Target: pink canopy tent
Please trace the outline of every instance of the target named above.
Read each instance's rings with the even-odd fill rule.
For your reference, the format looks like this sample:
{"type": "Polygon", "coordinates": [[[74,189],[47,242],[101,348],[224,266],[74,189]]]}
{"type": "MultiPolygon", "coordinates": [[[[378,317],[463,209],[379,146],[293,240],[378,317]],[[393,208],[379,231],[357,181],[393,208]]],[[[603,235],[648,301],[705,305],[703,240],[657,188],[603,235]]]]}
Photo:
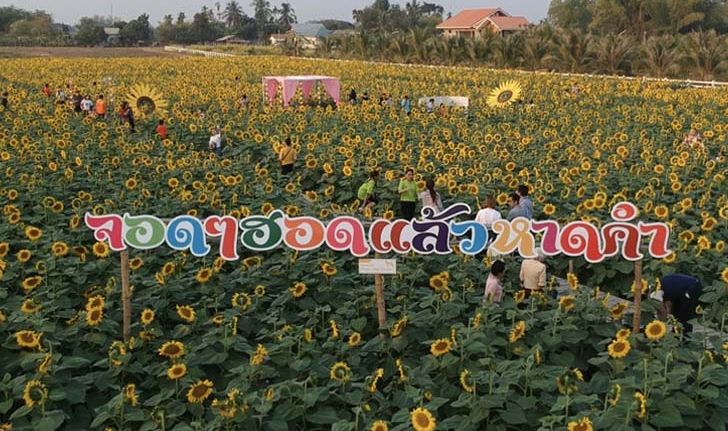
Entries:
{"type": "Polygon", "coordinates": [[[262,79],[264,95],[270,104],[275,100],[278,86],[282,87],[283,101],[284,106],[289,106],[290,101],[295,95],[297,89],[300,84],[304,99],[308,99],[316,83],[320,82],[326,91],[338,106],[340,99],[340,81],[338,78],[326,76],[305,75],[303,76],[267,76],[262,79]]]}

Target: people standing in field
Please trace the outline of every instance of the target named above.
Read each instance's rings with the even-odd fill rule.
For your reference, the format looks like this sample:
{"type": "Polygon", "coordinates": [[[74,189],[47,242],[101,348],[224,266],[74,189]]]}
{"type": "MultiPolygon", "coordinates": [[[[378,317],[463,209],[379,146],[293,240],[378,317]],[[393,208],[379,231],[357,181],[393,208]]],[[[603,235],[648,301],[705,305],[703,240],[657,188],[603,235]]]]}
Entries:
{"type": "Polygon", "coordinates": [[[107,109],[103,94],[100,94],[97,98],[95,105],[95,110],[97,118],[104,119],[106,118],[107,109]]]}
{"type": "Polygon", "coordinates": [[[544,290],[546,286],[547,267],[544,263],[546,257],[541,249],[536,249],[537,257],[534,259],[524,259],[521,265],[520,273],[519,277],[521,286],[529,297],[533,292],[540,292],[544,290]]]}
{"type": "Polygon", "coordinates": [[[367,209],[372,209],[378,202],[375,192],[375,188],[377,180],[379,176],[379,171],[375,170],[370,172],[368,180],[359,187],[357,194],[358,200],[362,203],[358,211],[363,212],[367,209]]]}
{"type": "Polygon", "coordinates": [[[694,149],[703,149],[704,147],[702,140],[702,136],[700,134],[697,130],[693,128],[689,132],[684,138],[683,144],[690,147],[694,149]]]}
{"type": "Polygon", "coordinates": [[[167,127],[164,120],[160,119],[156,128],[156,132],[159,137],[163,140],[166,139],[167,135],[167,127]]]}
{"type": "Polygon", "coordinates": [[[435,102],[434,98],[431,98],[427,101],[426,106],[426,111],[428,114],[433,112],[435,104],[435,102]]]}
{"type": "Polygon", "coordinates": [[[134,118],[133,111],[128,103],[125,100],[122,104],[119,112],[119,116],[123,124],[125,122],[129,124],[131,134],[135,132],[135,122],[134,118]]]}
{"type": "Polygon", "coordinates": [[[73,111],[77,113],[81,113],[82,112],[81,103],[83,99],[83,98],[79,91],[75,91],[72,98],[72,103],[73,111]]]}
{"type": "Polygon", "coordinates": [[[412,168],[407,168],[404,176],[400,181],[398,187],[398,192],[400,196],[400,217],[406,220],[414,219],[417,199],[417,184],[414,180],[414,172],[412,168]]]}
{"type": "Polygon", "coordinates": [[[408,95],[405,95],[403,99],[401,100],[400,105],[406,115],[410,115],[411,114],[412,106],[411,101],[408,95]]]}
{"type": "Polygon", "coordinates": [[[60,105],[64,105],[66,102],[66,94],[63,89],[60,86],[56,91],[55,95],[56,103],[56,104],[60,105]]]}
{"type": "Polygon", "coordinates": [[[242,110],[247,111],[249,103],[248,97],[247,94],[243,94],[243,95],[240,101],[240,105],[242,110]]]}
{"type": "Polygon", "coordinates": [[[492,224],[496,221],[502,219],[501,213],[496,209],[496,201],[494,197],[488,194],[483,202],[481,208],[476,215],[475,221],[484,225],[489,232],[489,236],[492,236],[492,224]]]}
{"type": "Polygon", "coordinates": [[[281,174],[286,175],[292,172],[297,155],[296,151],[292,145],[291,138],[287,137],[284,142],[285,145],[283,147],[279,152],[278,157],[281,167],[281,174]]]}
{"type": "Polygon", "coordinates": [[[442,212],[444,208],[440,195],[435,189],[435,181],[431,179],[428,179],[425,184],[426,184],[425,190],[420,193],[419,196],[423,209],[427,207],[434,209],[436,213],[442,212]]]}
{"type": "Polygon", "coordinates": [[[486,284],[484,298],[484,302],[500,303],[502,299],[503,293],[502,281],[505,275],[505,263],[500,260],[495,260],[491,266],[490,272],[487,279],[486,284]]]}
{"type": "Polygon", "coordinates": [[[357,100],[357,94],[354,88],[352,88],[349,94],[348,99],[349,99],[349,103],[353,105],[356,104],[357,100]]]}
{"type": "Polygon", "coordinates": [[[506,217],[509,222],[518,217],[524,217],[525,213],[524,209],[520,205],[520,196],[516,193],[512,193],[508,198],[508,204],[510,209],[506,217]]]}
{"type": "Polygon", "coordinates": [[[85,95],[81,101],[81,109],[84,114],[85,115],[89,115],[92,113],[93,103],[89,95],[85,95]]]}
{"type": "Polygon", "coordinates": [[[222,140],[221,129],[218,127],[214,129],[213,133],[210,137],[208,144],[209,149],[215,152],[218,157],[222,157],[222,140]]]}
{"type": "Polygon", "coordinates": [[[524,214],[523,216],[529,219],[532,219],[534,210],[533,201],[529,197],[529,190],[528,186],[524,185],[519,185],[517,189],[517,193],[520,198],[519,202],[519,206],[522,207],[524,214]]]}
{"type": "Polygon", "coordinates": [[[50,97],[51,95],[51,91],[49,83],[45,83],[42,91],[43,93],[46,97],[50,97]]]}

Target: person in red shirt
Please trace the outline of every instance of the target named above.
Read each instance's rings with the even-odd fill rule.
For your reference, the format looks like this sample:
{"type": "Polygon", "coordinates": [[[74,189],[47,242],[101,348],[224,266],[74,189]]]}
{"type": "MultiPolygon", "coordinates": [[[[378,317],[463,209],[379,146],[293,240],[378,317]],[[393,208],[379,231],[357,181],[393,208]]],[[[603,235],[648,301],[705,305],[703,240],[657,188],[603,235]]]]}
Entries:
{"type": "Polygon", "coordinates": [[[162,139],[166,139],[167,135],[167,127],[164,120],[160,119],[158,122],[158,126],[156,127],[156,131],[160,138],[162,139]]]}
{"type": "Polygon", "coordinates": [[[43,90],[42,90],[44,94],[48,97],[52,96],[51,95],[51,91],[50,87],[48,83],[47,82],[44,86],[43,90]]]}

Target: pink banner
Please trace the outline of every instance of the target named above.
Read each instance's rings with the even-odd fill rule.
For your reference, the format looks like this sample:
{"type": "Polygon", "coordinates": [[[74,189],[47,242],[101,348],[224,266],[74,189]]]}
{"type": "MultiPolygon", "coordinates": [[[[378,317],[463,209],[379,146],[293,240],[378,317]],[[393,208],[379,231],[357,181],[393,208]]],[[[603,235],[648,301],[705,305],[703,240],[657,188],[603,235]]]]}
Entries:
{"type": "Polygon", "coordinates": [[[315,85],[315,81],[307,80],[301,83],[302,94],[304,99],[308,100],[310,96],[312,90],[315,85]]]}
{"type": "Polygon", "coordinates": [[[275,100],[277,89],[278,84],[276,80],[272,79],[264,79],[264,87],[268,101],[269,103],[273,103],[275,100]]]}
{"type": "Polygon", "coordinates": [[[284,106],[288,107],[291,100],[292,100],[295,95],[296,89],[299,83],[299,80],[289,79],[283,79],[283,100],[284,106]]]}
{"type": "Polygon", "coordinates": [[[331,78],[321,79],[322,84],[328,93],[332,98],[338,106],[340,99],[340,81],[337,79],[331,78]]]}

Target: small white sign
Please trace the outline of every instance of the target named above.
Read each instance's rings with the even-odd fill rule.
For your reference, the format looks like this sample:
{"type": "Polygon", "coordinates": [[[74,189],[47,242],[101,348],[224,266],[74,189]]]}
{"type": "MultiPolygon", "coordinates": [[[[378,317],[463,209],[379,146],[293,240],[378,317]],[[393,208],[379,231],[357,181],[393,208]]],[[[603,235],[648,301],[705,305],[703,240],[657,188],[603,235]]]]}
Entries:
{"type": "Polygon", "coordinates": [[[396,274],[396,259],[359,259],[359,274],[396,274]]]}

